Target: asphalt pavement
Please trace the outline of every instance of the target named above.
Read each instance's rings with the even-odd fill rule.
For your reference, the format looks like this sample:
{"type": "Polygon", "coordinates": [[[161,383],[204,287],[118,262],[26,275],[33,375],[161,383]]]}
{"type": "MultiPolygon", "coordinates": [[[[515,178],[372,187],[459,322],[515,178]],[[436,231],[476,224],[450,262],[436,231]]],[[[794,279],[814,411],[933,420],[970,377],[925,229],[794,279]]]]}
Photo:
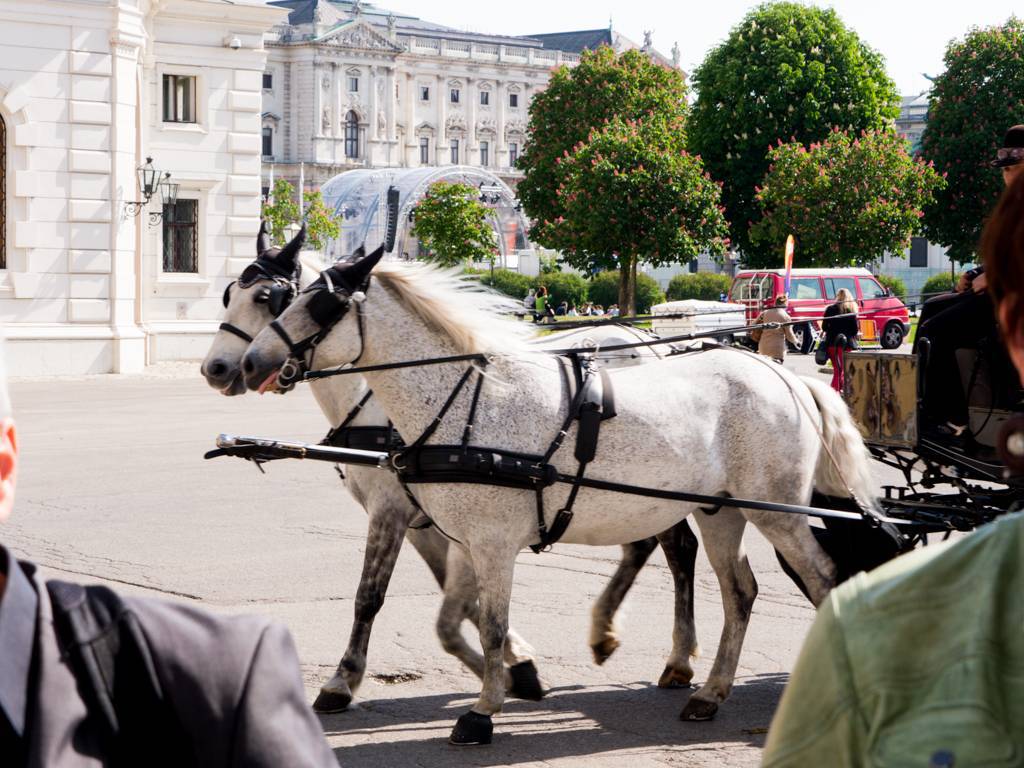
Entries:
{"type": "MultiPolygon", "coordinates": [[[[159,366],[143,375],[16,380],[11,385],[23,458],[14,517],[0,528],[0,539],[19,555],[40,563],[46,576],[107,583],[125,592],[193,602],[219,612],[259,612],[286,623],[296,639],[310,702],[333,670],[346,644],[365,544],[366,519],[329,464],[293,461],[270,464],[264,476],[246,462],[233,459],[202,460],[219,432],[318,440],[328,427],[308,391],[279,396],[222,397],[204,384],[195,365],[159,366]]],[[[559,545],[549,554],[523,553],[518,560],[511,623],[536,648],[538,668],[552,692],[541,702],[510,700],[495,721],[495,742],[489,747],[456,749],[445,743],[453,721],[476,700],[478,680],[442,651],[433,629],[440,598],[429,572],[410,547],[402,553],[370,645],[368,674],[353,709],[320,719],[328,739],[343,766],[455,766],[536,765],[579,766],[756,766],[769,722],[813,616],[813,609],[780,570],[770,546],[750,529],[745,544],[760,587],[733,692],[713,722],[685,723],[677,719],[688,692],[655,687],[671,644],[672,584],[661,552],[655,552],[626,601],[619,650],[603,667],[593,663],[587,641],[590,607],[617,563],[619,548],[559,545]]],[[[696,566],[696,619],[703,655],[696,663],[696,683],[707,676],[723,623],[718,585],[702,551],[696,566]]],[[[787,364],[805,374],[816,370],[810,357],[792,356],[787,364]]],[[[880,470],[880,484],[894,478],[880,470]]]]}

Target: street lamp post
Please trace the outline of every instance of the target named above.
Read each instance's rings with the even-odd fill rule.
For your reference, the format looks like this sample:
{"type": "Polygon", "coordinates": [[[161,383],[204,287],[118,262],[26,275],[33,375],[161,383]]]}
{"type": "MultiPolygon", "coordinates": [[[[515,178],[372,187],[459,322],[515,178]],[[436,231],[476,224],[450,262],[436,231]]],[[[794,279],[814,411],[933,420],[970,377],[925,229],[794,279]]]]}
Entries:
{"type": "MultiPolygon", "coordinates": [[[[125,201],[124,206],[125,213],[136,218],[159,191],[163,206],[173,206],[177,198],[179,184],[170,182],[171,175],[168,171],[162,173],[153,166],[153,161],[151,157],[146,157],[146,163],[136,169],[139,188],[143,199],[136,201],[125,201]]],[[[155,226],[163,217],[163,211],[149,211],[149,220],[150,226],[155,226]]]]}

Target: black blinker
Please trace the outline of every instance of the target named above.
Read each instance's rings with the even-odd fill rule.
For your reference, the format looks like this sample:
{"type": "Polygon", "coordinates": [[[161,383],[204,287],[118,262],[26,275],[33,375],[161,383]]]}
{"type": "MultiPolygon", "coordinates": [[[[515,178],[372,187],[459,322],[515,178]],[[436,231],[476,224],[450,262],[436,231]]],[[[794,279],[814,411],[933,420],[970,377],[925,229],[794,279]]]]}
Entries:
{"type": "Polygon", "coordinates": [[[276,317],[280,315],[288,304],[291,297],[291,290],[290,286],[277,284],[269,289],[268,307],[272,315],[276,317]]]}
{"type": "Polygon", "coordinates": [[[323,328],[329,327],[340,320],[348,309],[349,303],[349,296],[324,290],[315,292],[307,305],[307,309],[312,320],[323,328]]]}
{"type": "Polygon", "coordinates": [[[230,301],[230,292],[231,288],[235,283],[233,281],[226,286],[222,299],[223,305],[225,309],[228,308],[230,301]]]}

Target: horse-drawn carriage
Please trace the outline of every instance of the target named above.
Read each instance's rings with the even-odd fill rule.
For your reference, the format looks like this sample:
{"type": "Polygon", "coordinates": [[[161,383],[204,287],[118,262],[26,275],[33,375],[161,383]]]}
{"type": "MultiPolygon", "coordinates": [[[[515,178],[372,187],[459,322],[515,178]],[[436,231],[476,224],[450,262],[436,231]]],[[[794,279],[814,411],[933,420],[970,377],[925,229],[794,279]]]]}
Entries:
{"type": "MultiPolygon", "coordinates": [[[[455,724],[453,743],[487,743],[510,676],[513,691],[527,661],[503,666],[509,640],[507,614],[515,555],[527,543],[635,543],[656,533],[668,557],[676,557],[677,600],[673,652],[663,676],[672,684],[689,683],[696,640],[692,611],[693,559],[697,545],[684,519],[693,512],[722,588],[727,620],[711,678],[689,698],[682,719],[708,720],[727,696],[756,590],[739,542],[749,519],[787,559],[817,605],[839,578],[884,561],[938,533],[971,529],[1016,506],[1022,491],[987,454],[920,433],[920,386],[913,358],[865,353],[849,355],[850,402],[872,455],[904,472],[905,485],[878,490],[847,408],[822,381],[797,377],[762,356],[716,344],[682,343],[722,335],[722,329],[601,346],[631,360],[644,348],[657,347],[659,361],[609,374],[593,364],[594,348],[539,348],[521,339],[521,327],[496,316],[510,305],[439,272],[375,266],[383,251],[317,273],[297,260],[298,245],[269,250],[261,234],[257,259],[224,294],[228,316],[218,348],[203,365],[208,381],[227,395],[246,390],[285,391],[301,380],[362,382],[319,392],[332,427],[327,445],[222,436],[213,453],[254,459],[307,458],[367,467],[367,485],[383,478],[399,489],[380,496],[388,511],[407,494],[409,508],[389,523],[395,541],[423,515],[446,540],[455,540],[475,596],[457,595],[466,607],[478,600],[483,659],[471,655],[466,662],[485,681],[479,702],[455,724]],[[374,408],[372,444],[357,448],[353,441],[366,408],[374,408]],[[693,544],[673,548],[672,531],[686,531],[693,544]],[[811,537],[802,515],[825,521],[811,537]],[[586,489],[588,504],[573,512],[578,492],[586,489]],[[623,498],[630,498],[635,512],[623,514],[623,498]]],[[[320,694],[331,712],[348,704],[365,668],[367,628],[320,694]]],[[[356,621],[369,622],[382,600],[387,578],[372,587],[375,609],[356,621]]],[[[371,536],[385,521],[368,507],[371,536]]],[[[389,576],[398,545],[391,542],[385,570],[389,576]]]]}

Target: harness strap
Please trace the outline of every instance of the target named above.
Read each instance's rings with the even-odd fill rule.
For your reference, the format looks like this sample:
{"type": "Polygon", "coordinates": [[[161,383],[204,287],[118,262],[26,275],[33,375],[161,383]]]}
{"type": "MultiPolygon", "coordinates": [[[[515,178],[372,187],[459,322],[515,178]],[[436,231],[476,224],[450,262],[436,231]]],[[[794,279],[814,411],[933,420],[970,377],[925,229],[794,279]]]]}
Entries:
{"type": "Polygon", "coordinates": [[[254,338],[246,332],[238,327],[226,322],[222,322],[219,327],[219,329],[232,334],[250,343],[254,342],[254,338]]]}
{"type": "Polygon", "coordinates": [[[372,390],[368,390],[358,403],[351,409],[347,415],[338,426],[331,429],[327,434],[323,441],[325,444],[332,444],[333,439],[352,422],[372,396],[372,390]]]}
{"type": "Polygon", "coordinates": [[[468,447],[470,438],[474,425],[476,412],[484,380],[482,375],[478,377],[471,404],[469,413],[462,437],[462,446],[464,450],[468,447]]]}

